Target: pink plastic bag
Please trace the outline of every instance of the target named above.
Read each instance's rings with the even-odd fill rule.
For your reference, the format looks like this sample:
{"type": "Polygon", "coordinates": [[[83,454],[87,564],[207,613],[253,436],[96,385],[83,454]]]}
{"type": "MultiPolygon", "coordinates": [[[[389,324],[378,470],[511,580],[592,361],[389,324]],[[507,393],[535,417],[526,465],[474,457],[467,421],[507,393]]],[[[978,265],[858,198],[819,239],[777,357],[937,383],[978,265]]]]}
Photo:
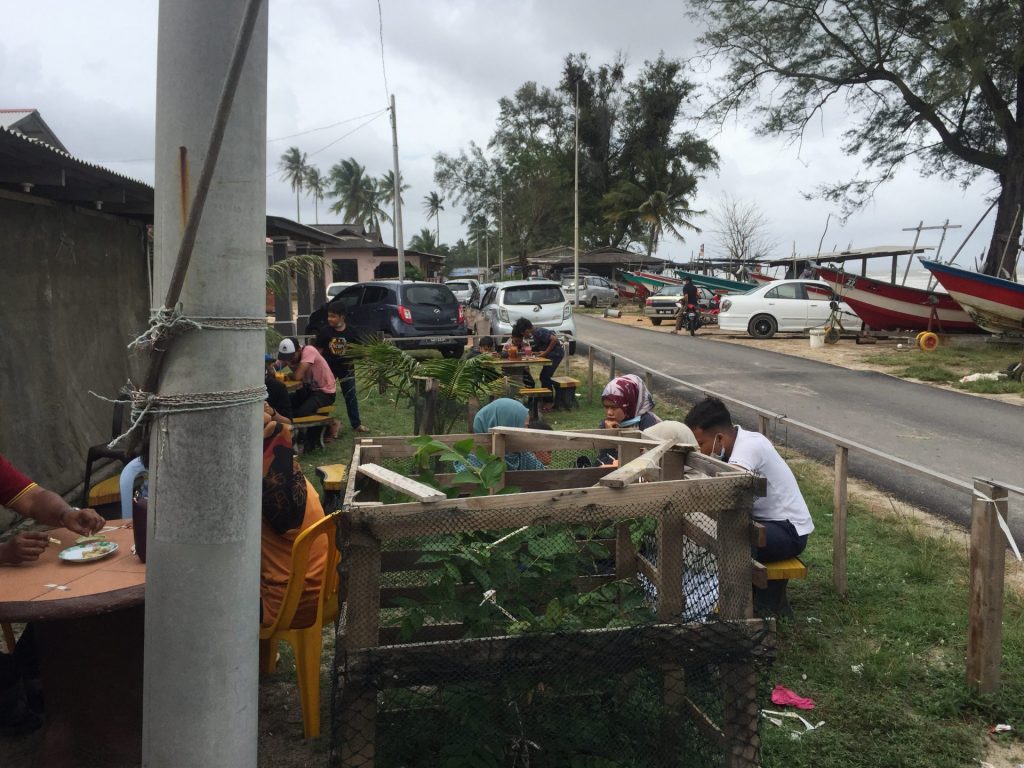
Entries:
{"type": "Polygon", "coordinates": [[[771,696],[771,700],[773,704],[787,706],[793,706],[802,710],[810,710],[814,708],[815,704],[812,699],[801,697],[791,690],[778,683],[773,690],[771,696]]]}

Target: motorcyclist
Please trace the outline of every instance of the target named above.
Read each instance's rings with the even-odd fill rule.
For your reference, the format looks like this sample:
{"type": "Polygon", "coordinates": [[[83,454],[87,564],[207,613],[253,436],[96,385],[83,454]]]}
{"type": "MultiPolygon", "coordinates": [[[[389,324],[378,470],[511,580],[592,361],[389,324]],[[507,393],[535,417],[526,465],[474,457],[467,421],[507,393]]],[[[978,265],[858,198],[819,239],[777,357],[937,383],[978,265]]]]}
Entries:
{"type": "Polygon", "coordinates": [[[687,308],[690,304],[698,308],[698,289],[693,283],[692,278],[686,277],[683,284],[682,291],[679,302],[679,309],[677,313],[675,327],[671,334],[677,334],[681,330],[686,320],[687,308]]]}

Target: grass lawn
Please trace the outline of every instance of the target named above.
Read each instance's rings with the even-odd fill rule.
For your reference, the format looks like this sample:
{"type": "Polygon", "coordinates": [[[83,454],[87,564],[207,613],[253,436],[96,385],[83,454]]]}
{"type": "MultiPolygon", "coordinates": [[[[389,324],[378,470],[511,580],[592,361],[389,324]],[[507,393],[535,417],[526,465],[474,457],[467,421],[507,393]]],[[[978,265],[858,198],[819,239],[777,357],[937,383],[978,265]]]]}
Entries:
{"type": "Polygon", "coordinates": [[[946,383],[966,391],[989,394],[1019,393],[1024,397],[1024,383],[1008,380],[959,383],[959,379],[967,374],[1003,371],[1012,363],[1021,361],[1022,346],[995,342],[977,343],[973,342],[955,342],[943,345],[931,352],[925,352],[915,347],[883,352],[865,357],[863,362],[889,367],[895,376],[930,382],[946,383]]]}
{"type": "MultiPolygon", "coordinates": [[[[815,711],[800,713],[813,723],[826,722],[821,728],[795,738],[790,734],[802,728],[796,720],[786,719],[783,729],[762,720],[763,762],[768,768],[879,766],[938,768],[978,765],[984,759],[1004,767],[1024,763],[1024,599],[1007,589],[1001,690],[996,696],[972,696],[965,683],[968,583],[967,551],[962,539],[937,538],[908,516],[851,493],[849,512],[849,597],[843,600],[832,590],[831,547],[832,482],[830,469],[803,459],[792,459],[793,466],[817,527],[803,558],[810,568],[807,580],[790,582],[788,594],[797,618],[779,623],[777,659],[768,674],[770,684],[780,683],[816,701],[815,711]],[[1010,723],[1015,730],[996,739],[986,732],[995,723],[1010,723]],[[989,749],[999,749],[1003,763],[990,756],[989,749]]],[[[261,682],[260,766],[277,768],[325,764],[334,639],[328,630],[323,658],[322,696],[324,739],[303,742],[292,658],[284,645],[278,673],[261,682]]],[[[373,435],[411,433],[412,415],[408,405],[365,391],[361,396],[361,412],[373,435]]],[[[589,404],[584,387],[578,411],[547,416],[554,428],[594,427],[603,416],[598,403],[589,404]]],[[[346,421],[342,437],[323,451],[301,457],[308,476],[317,464],[350,461],[353,438],[346,421]]],[[[681,419],[685,407],[668,404],[656,396],[660,417],[681,419]]],[[[577,362],[572,373],[585,380],[585,368],[577,362]]],[[[779,709],[765,700],[763,708],[779,709]]],[[[344,421],[343,403],[337,408],[344,421]]]]}

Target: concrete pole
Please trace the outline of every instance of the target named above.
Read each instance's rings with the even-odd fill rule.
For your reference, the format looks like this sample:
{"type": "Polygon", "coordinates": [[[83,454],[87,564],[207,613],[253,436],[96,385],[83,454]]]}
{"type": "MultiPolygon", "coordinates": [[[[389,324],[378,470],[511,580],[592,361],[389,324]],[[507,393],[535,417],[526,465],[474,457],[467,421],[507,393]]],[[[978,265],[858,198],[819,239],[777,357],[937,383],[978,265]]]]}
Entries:
{"type": "Polygon", "coordinates": [[[576,88],[575,119],[575,150],[574,173],[574,299],[574,308],[579,308],[579,295],[580,291],[579,284],[579,83],[577,79],[576,88]]]}
{"type": "Polygon", "coordinates": [[[397,118],[394,94],[390,98],[390,106],[393,140],[394,183],[396,240],[398,276],[399,282],[404,282],[405,276],[404,238],[402,224],[401,181],[399,166],[398,142],[397,133],[397,118]]]}
{"type": "MultiPolygon", "coordinates": [[[[257,764],[258,649],[261,480],[261,404],[255,402],[241,406],[160,416],[153,422],[147,567],[143,725],[143,763],[147,768],[249,766],[257,764]]],[[[264,2],[256,20],[180,299],[186,316],[253,318],[262,315],[264,295],[267,10],[264,2]]],[[[170,283],[184,219],[194,198],[221,93],[248,0],[176,0],[159,5],[155,183],[156,294],[162,297],[170,283]]],[[[158,388],[160,394],[211,393],[252,388],[262,383],[263,330],[198,330],[173,339],[158,388]]]]}

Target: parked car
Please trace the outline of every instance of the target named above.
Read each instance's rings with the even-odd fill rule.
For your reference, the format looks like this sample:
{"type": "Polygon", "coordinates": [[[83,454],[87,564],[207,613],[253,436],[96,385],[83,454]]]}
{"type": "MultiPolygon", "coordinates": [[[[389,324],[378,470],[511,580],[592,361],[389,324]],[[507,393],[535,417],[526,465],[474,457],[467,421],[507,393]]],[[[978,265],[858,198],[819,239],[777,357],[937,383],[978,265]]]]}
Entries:
{"type": "MultiPolygon", "coordinates": [[[[656,293],[646,299],[644,309],[644,315],[650,318],[653,325],[658,326],[664,319],[673,323],[679,306],[678,303],[683,293],[683,285],[665,285],[656,293]]],[[[710,311],[712,304],[713,292],[703,286],[696,286],[698,293],[698,305],[702,311],[710,311]]]]}
{"type": "Polygon", "coordinates": [[[378,280],[353,285],[343,290],[335,299],[345,306],[347,322],[365,334],[381,334],[403,349],[437,349],[446,357],[458,357],[464,352],[467,333],[464,308],[448,287],[442,284],[413,281],[378,280]]]}
{"type": "Polygon", "coordinates": [[[571,305],[565,296],[559,284],[553,281],[518,280],[495,283],[484,286],[479,308],[489,322],[491,335],[500,338],[510,335],[514,323],[521,317],[526,317],[537,327],[546,327],[569,337],[569,354],[574,353],[576,329],[571,305]]]}
{"type": "Polygon", "coordinates": [[[346,288],[356,284],[355,282],[333,282],[328,285],[326,292],[326,301],[331,302],[340,292],[346,288]]]}
{"type": "Polygon", "coordinates": [[[837,302],[841,320],[846,330],[860,330],[862,323],[850,307],[839,299],[824,281],[791,279],[774,281],[755,288],[745,293],[726,296],[720,301],[719,326],[723,331],[744,332],[756,338],[770,339],[776,332],[803,332],[816,327],[824,327],[829,320],[832,301],[837,302]]]}
{"type": "MultiPolygon", "coordinates": [[[[580,274],[579,297],[580,304],[592,307],[603,305],[617,306],[619,301],[618,290],[606,279],[602,277],[580,274]]],[[[575,304],[575,280],[571,277],[563,277],[561,284],[563,292],[568,301],[575,304]]]]}
{"type": "Polygon", "coordinates": [[[467,304],[471,299],[476,288],[480,284],[476,279],[465,279],[451,280],[444,283],[453,293],[458,301],[463,304],[467,304]]]}

